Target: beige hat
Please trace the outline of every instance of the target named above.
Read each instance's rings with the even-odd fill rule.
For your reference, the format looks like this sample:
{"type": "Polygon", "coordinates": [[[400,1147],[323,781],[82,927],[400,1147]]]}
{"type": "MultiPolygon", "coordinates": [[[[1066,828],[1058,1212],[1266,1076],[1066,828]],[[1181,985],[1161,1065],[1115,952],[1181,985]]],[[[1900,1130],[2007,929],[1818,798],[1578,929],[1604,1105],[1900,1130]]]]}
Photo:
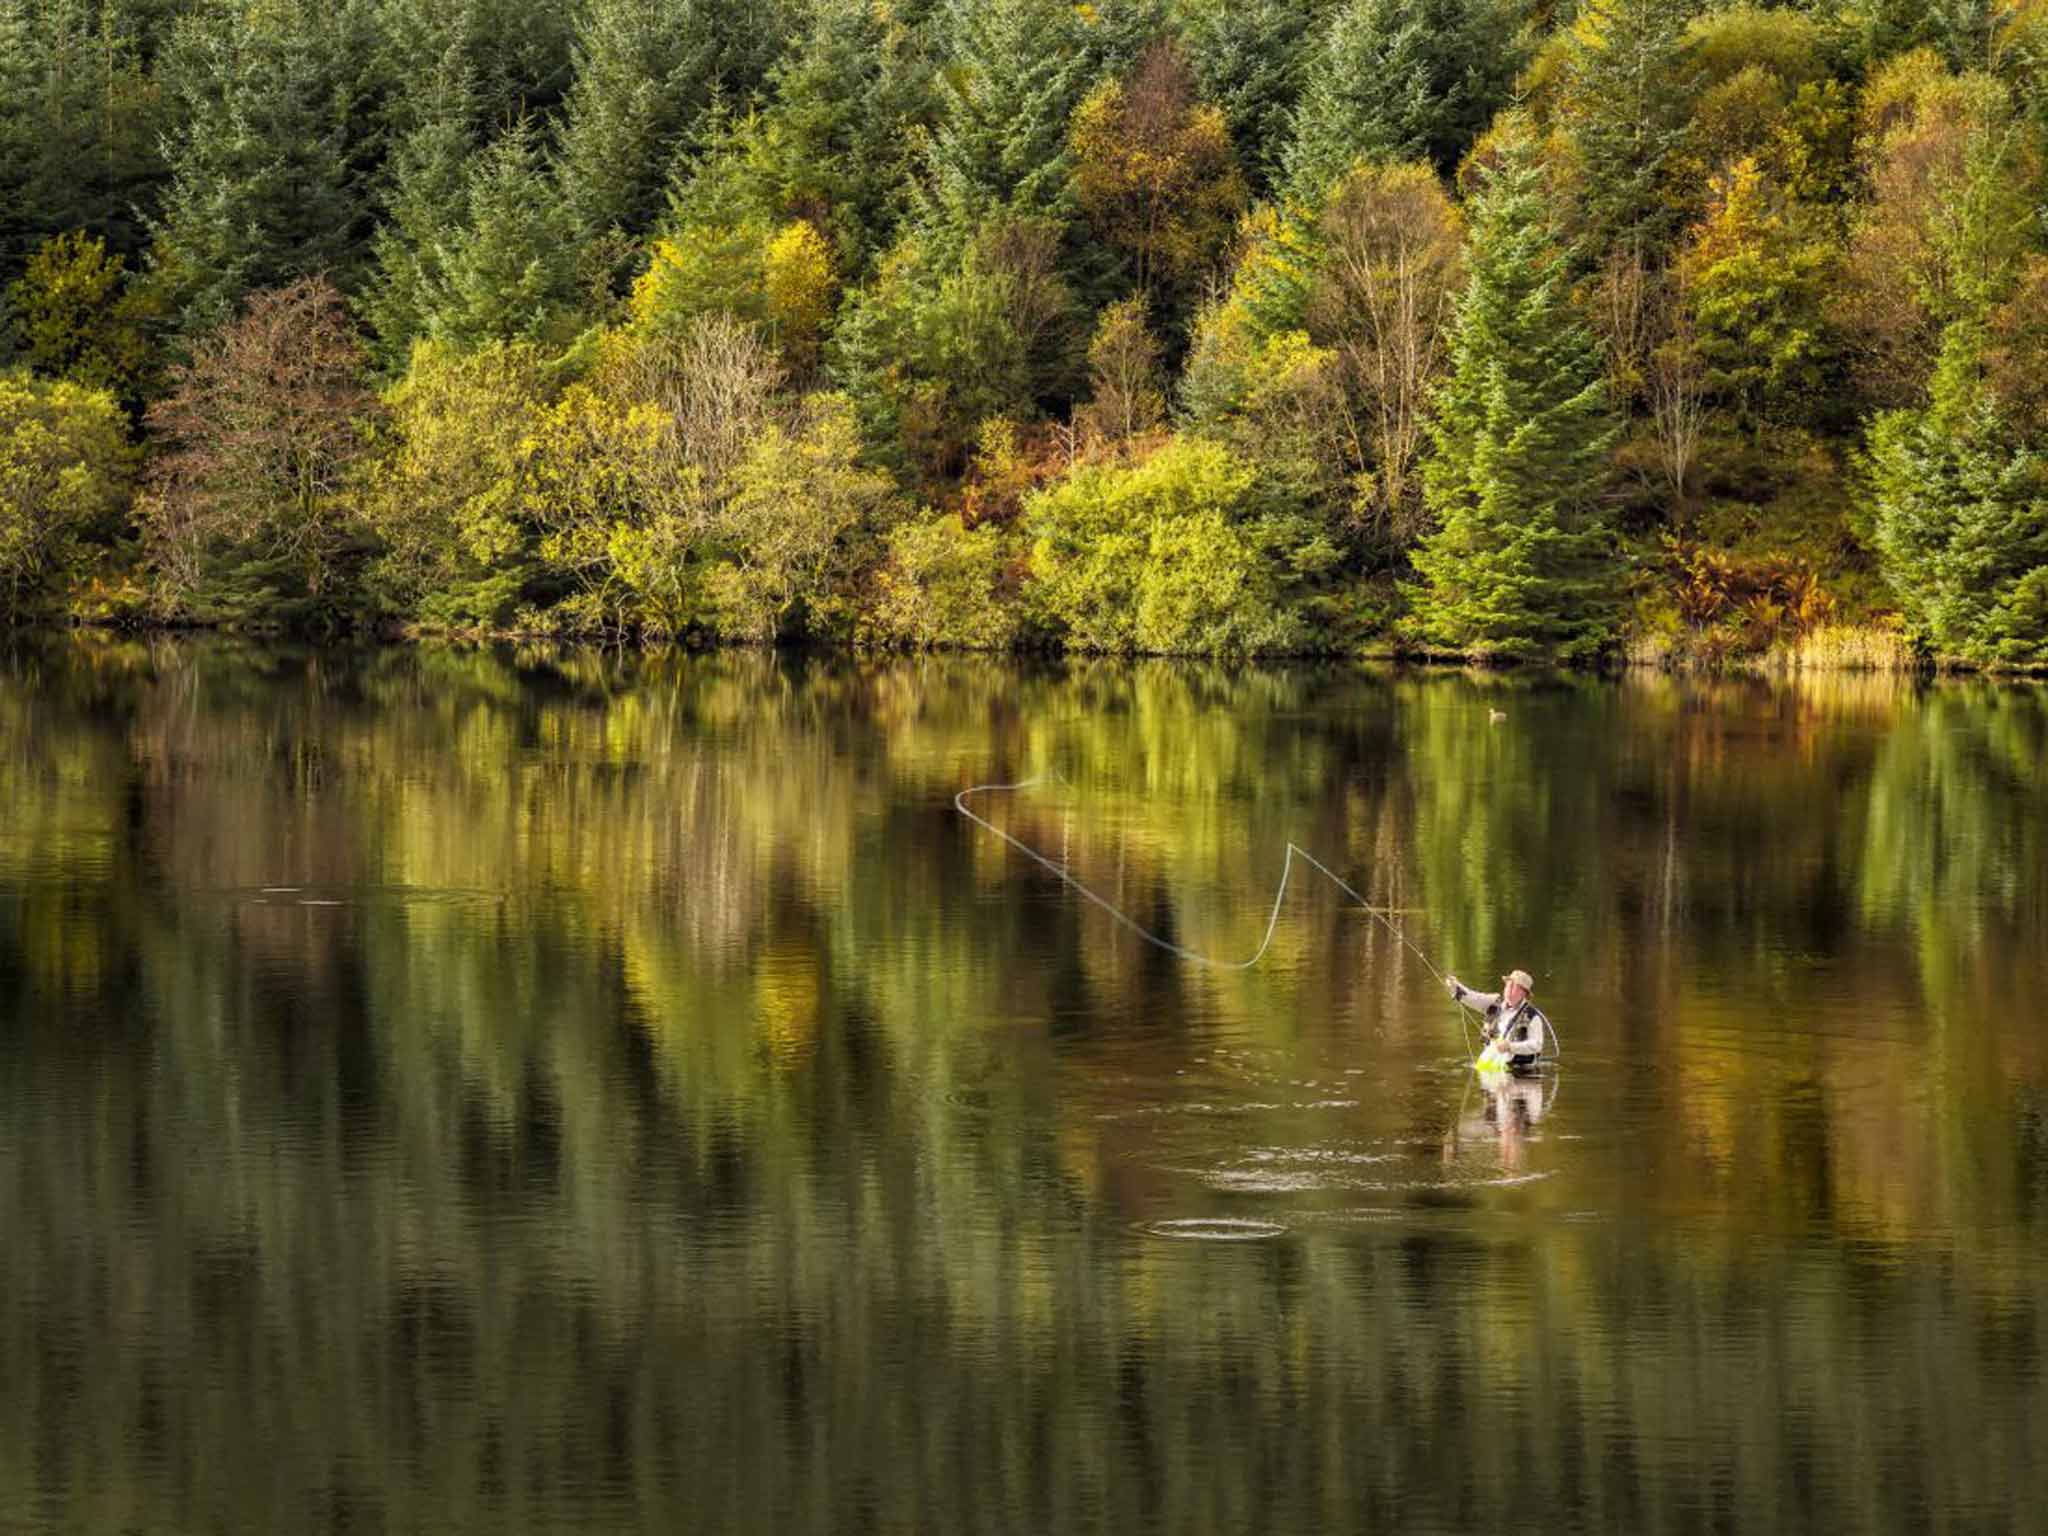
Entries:
{"type": "Polygon", "coordinates": [[[1529,973],[1524,970],[1517,969],[1508,973],[1503,977],[1504,981],[1520,985],[1525,991],[1533,993],[1533,980],[1529,973]]]}

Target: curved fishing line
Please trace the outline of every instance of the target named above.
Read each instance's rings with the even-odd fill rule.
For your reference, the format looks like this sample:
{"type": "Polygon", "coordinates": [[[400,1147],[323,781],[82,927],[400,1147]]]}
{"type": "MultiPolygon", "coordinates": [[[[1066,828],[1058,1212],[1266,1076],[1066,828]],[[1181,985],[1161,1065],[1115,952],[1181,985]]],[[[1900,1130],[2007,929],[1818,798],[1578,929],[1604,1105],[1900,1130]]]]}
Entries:
{"type": "Polygon", "coordinates": [[[1214,969],[1238,971],[1251,969],[1267,952],[1277,927],[1277,919],[1291,873],[1295,848],[1290,842],[1263,939],[1252,956],[1244,961],[1222,961],[1187,948],[1146,929],[1059,864],[968,808],[964,802],[969,795],[996,790],[1024,790],[1042,783],[1043,775],[1022,781],[976,785],[963,790],[953,798],[957,812],[993,834],[1068,885],[1120,924],[1151,944],[1189,962],[1214,969]]]}
{"type": "MultiPolygon", "coordinates": [[[[1147,942],[1190,963],[1218,970],[1245,971],[1256,965],[1269,948],[1277,928],[1277,920],[1297,856],[1323,874],[1386,929],[1415,956],[1440,985],[1446,982],[1445,976],[1401,929],[1314,855],[1290,841],[1286,843],[1282,870],[1262,939],[1256,951],[1244,961],[1222,961],[1195,951],[1150,931],[1054,861],[967,807],[965,801],[971,795],[991,791],[1019,791],[1037,786],[1045,776],[1039,775],[1022,781],[975,785],[962,790],[954,798],[955,809],[964,817],[988,831],[1062,881],[1117,922],[1147,942]]],[[[1474,1059],[1464,1008],[1453,1001],[1469,1058],[1474,1059]]]]}

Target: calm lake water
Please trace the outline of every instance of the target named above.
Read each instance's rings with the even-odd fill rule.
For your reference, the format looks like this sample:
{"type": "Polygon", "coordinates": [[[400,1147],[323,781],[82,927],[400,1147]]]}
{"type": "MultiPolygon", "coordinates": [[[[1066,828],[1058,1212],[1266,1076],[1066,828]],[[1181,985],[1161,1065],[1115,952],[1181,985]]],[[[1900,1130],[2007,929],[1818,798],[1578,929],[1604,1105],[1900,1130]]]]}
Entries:
{"type": "Polygon", "coordinates": [[[1289,669],[397,650],[324,652],[60,639],[0,653],[0,1531],[224,1531],[2039,1531],[2048,1502],[2048,694],[2037,688],[1838,679],[1797,687],[1289,669]],[[1203,971],[1160,954],[952,808],[962,787],[1042,776],[972,803],[1160,933],[1226,959],[1257,948],[1290,838],[1389,910],[1434,962],[1478,982],[1526,966],[1563,1040],[1555,1070],[1495,1095],[1469,1072],[1458,1016],[1419,961],[1317,874],[1291,885],[1257,968],[1203,971]]]}

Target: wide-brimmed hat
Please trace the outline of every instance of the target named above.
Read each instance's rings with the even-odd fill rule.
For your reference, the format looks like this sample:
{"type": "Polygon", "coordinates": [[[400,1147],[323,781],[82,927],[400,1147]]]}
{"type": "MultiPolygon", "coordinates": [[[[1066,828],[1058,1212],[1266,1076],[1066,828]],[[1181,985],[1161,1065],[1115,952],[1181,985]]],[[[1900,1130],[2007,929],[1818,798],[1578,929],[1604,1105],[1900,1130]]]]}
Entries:
{"type": "Polygon", "coordinates": [[[1516,983],[1526,991],[1533,993],[1533,980],[1529,973],[1524,970],[1517,969],[1506,974],[1502,979],[1506,982],[1516,983]]]}

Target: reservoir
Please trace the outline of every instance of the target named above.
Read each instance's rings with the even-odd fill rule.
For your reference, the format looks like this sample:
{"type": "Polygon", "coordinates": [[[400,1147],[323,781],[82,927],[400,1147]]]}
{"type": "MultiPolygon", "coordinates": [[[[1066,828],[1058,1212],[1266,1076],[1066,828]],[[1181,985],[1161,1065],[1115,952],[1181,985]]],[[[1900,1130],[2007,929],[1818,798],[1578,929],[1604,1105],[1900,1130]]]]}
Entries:
{"type": "Polygon", "coordinates": [[[0,652],[0,1530],[940,1532],[2032,1530],[2048,1499],[2048,689],[1845,674],[1797,681],[773,654],[418,648],[336,650],[58,636],[0,652]],[[1538,1076],[1489,1085],[1471,1071],[1472,1035],[1420,957],[1480,988],[1526,968],[1561,1048],[1538,1076]],[[1296,868],[1257,966],[1223,971],[1174,959],[954,808],[964,788],[1023,782],[973,799],[976,811],[1172,944],[1229,961],[1260,947],[1290,840],[1367,897],[1382,922],[1313,870],[1296,868]]]}

